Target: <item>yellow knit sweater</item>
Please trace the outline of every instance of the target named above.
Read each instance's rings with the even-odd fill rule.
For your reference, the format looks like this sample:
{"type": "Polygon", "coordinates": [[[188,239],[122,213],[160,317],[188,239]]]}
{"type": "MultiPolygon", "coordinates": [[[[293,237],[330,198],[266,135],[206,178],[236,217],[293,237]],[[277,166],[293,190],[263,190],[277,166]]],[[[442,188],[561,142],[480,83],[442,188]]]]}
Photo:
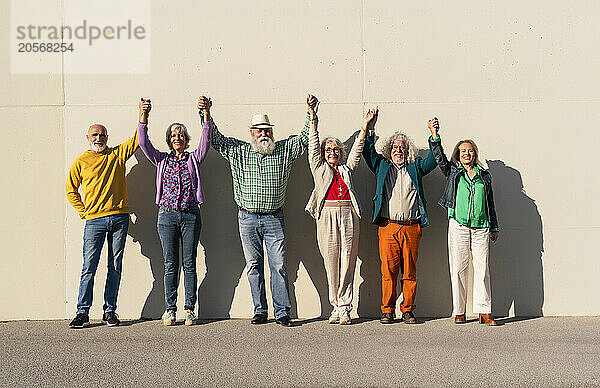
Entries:
{"type": "Polygon", "coordinates": [[[89,150],[77,157],[71,166],[66,183],[66,198],[79,214],[80,218],[88,220],[115,214],[128,214],[129,210],[125,171],[125,163],[133,154],[138,147],[137,128],[134,136],[125,142],[115,147],[107,148],[103,151],[98,153],[89,150]],[[81,184],[84,197],[83,202],[78,190],[81,184]]]}

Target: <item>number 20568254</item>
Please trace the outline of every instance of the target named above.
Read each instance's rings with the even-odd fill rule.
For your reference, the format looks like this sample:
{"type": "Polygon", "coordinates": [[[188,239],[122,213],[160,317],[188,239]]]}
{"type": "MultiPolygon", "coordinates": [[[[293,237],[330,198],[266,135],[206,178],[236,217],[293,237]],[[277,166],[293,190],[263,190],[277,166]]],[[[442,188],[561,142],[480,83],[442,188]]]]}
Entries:
{"type": "Polygon", "coordinates": [[[74,50],[73,43],[54,43],[50,42],[46,43],[43,42],[39,43],[28,43],[20,42],[18,45],[18,53],[26,53],[35,52],[33,53],[42,52],[46,52],[50,53],[55,52],[55,53],[68,52],[73,52],[74,50]]]}

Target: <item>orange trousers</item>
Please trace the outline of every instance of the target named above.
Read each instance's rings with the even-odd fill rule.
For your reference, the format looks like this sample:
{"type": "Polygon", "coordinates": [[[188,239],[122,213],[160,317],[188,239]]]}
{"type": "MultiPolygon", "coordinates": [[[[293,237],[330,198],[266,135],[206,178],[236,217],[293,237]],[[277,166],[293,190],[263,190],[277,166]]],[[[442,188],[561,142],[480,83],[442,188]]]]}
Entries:
{"type": "Polygon", "coordinates": [[[416,279],[416,266],[419,245],[422,234],[421,226],[417,224],[409,226],[404,226],[392,223],[388,223],[387,225],[378,227],[379,245],[379,250],[381,262],[382,282],[382,313],[394,313],[396,304],[397,295],[396,291],[397,281],[400,269],[402,272],[402,287],[403,301],[400,306],[402,312],[412,311],[416,307],[414,303],[417,282],[416,279]]]}

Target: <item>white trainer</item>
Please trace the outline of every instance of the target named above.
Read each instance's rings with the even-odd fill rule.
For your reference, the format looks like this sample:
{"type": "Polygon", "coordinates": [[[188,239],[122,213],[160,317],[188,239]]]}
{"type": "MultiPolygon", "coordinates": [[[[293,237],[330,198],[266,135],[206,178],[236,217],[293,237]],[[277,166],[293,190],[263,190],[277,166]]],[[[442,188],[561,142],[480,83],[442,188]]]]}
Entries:
{"type": "Polygon", "coordinates": [[[340,313],[339,324],[342,325],[347,325],[351,324],[350,312],[345,310],[341,312],[340,313]]]}
{"type": "Polygon", "coordinates": [[[176,321],[176,312],[173,310],[166,310],[162,317],[162,321],[163,325],[168,326],[170,326],[175,325],[176,321]]]}
{"type": "Polygon", "coordinates": [[[196,324],[197,322],[197,317],[194,312],[193,310],[186,309],[185,312],[185,323],[183,323],[187,326],[190,326],[196,324]]]}
{"type": "Polygon", "coordinates": [[[335,324],[339,323],[339,312],[337,308],[334,308],[329,318],[329,324],[335,324]]]}

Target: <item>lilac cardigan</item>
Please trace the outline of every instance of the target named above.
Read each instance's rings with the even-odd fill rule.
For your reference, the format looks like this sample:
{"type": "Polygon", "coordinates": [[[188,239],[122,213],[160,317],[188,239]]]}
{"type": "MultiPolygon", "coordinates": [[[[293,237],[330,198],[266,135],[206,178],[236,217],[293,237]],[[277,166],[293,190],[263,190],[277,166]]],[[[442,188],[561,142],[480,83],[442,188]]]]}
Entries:
{"type": "MultiPolygon", "coordinates": [[[[202,132],[199,144],[196,150],[190,153],[188,160],[187,165],[192,181],[192,187],[195,192],[195,196],[198,204],[202,204],[205,200],[200,178],[200,165],[203,161],[210,147],[212,136],[212,120],[202,123],[202,132]]],[[[158,151],[152,144],[148,136],[148,126],[144,123],[138,123],[138,127],[137,132],[139,145],[150,162],[157,166],[156,183],[156,204],[159,204],[162,196],[162,178],[166,163],[166,158],[171,154],[164,152],[158,151]]]]}

